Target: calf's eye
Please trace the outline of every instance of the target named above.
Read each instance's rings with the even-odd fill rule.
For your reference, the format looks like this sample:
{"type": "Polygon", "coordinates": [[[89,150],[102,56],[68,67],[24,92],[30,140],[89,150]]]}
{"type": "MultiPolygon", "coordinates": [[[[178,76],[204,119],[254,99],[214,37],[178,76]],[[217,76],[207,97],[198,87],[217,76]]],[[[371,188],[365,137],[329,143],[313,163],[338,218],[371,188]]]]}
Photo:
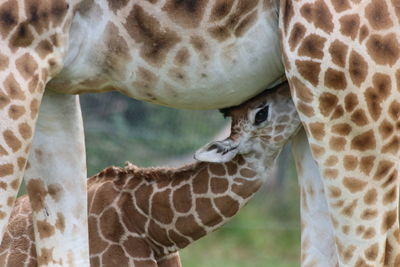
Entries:
{"type": "Polygon", "coordinates": [[[265,106],[265,107],[258,111],[255,116],[254,125],[256,125],[256,126],[267,120],[269,111],[269,106],[265,106]]]}

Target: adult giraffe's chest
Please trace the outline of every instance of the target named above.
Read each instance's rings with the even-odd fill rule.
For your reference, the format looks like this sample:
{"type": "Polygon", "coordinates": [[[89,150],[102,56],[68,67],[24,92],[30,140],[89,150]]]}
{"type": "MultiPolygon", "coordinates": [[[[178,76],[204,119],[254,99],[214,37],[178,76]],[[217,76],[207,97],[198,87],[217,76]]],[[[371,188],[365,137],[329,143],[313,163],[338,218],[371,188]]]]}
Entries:
{"type": "Polygon", "coordinates": [[[234,1],[223,8],[217,5],[222,1],[208,1],[203,11],[188,13],[184,5],[170,6],[166,0],[158,4],[142,3],[130,3],[126,11],[122,9],[116,12],[107,7],[98,6],[76,16],[72,25],[69,50],[66,57],[64,70],[50,82],[48,87],[59,92],[76,93],[116,90],[134,98],[168,106],[180,108],[210,109],[236,105],[270,86],[284,75],[284,71],[279,50],[277,18],[271,14],[277,10],[265,7],[265,1],[234,1]]]}

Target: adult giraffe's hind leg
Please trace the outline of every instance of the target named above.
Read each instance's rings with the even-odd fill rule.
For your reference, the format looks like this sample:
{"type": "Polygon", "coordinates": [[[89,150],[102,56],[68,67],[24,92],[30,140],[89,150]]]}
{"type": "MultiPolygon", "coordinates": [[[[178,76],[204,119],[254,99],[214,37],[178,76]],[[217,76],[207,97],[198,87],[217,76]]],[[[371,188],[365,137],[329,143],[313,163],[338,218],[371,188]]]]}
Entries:
{"type": "Polygon", "coordinates": [[[307,137],[303,129],[292,139],[292,150],[294,158],[296,164],[297,174],[299,181],[301,202],[300,206],[301,216],[301,266],[328,267],[334,267],[338,265],[337,251],[336,250],[332,224],[330,218],[328,207],[321,178],[318,167],[311,154],[307,137]]]}
{"type": "Polygon", "coordinates": [[[25,179],[32,206],[37,258],[39,265],[46,266],[89,266],[88,235],[87,211],[86,164],[83,125],[78,95],[63,95],[47,91],[43,98],[32,147],[32,151],[29,157],[27,169],[25,173],[25,179]]]}
{"type": "Polygon", "coordinates": [[[400,92],[399,87],[400,75],[396,70],[400,69],[400,46],[399,19],[395,12],[394,1],[383,0],[365,1],[328,1],[282,0],[280,12],[282,40],[287,76],[291,85],[293,98],[307,133],[313,155],[319,167],[323,182],[334,231],[340,266],[400,266],[400,256],[398,214],[400,127],[400,92]]]}

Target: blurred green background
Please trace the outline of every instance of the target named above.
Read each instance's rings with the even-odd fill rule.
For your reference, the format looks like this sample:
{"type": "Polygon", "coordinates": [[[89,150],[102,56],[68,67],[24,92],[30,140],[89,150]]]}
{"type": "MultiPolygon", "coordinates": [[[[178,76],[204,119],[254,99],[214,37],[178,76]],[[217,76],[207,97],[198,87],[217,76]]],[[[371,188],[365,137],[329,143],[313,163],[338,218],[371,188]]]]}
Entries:
{"type": "MultiPolygon", "coordinates": [[[[86,94],[81,96],[82,111],[84,117],[88,167],[88,174],[93,175],[107,166],[112,165],[123,166],[124,162],[128,160],[139,166],[179,165],[191,160],[193,152],[214,138],[229,122],[217,111],[202,111],[178,110],[150,104],[131,99],[118,93],[105,93],[103,94],[86,94]]],[[[182,250],[181,254],[183,266],[192,267],[267,267],[280,267],[299,266],[300,244],[299,201],[297,182],[294,166],[289,149],[285,149],[277,164],[282,166],[250,202],[233,220],[222,228],[182,250]]]]}
{"type": "MultiPolygon", "coordinates": [[[[123,166],[126,160],[142,167],[155,166],[178,166],[190,162],[195,151],[219,135],[221,139],[226,137],[228,133],[221,137],[221,132],[230,123],[217,111],[205,111],[177,110],[134,100],[117,93],[104,93],[100,94],[87,94],[80,96],[84,122],[87,154],[88,176],[93,175],[110,165],[123,166]]],[[[180,252],[183,266],[190,267],[281,267],[299,266],[300,247],[299,197],[295,168],[289,148],[285,148],[278,160],[278,168],[252,200],[235,216],[233,220],[217,231],[195,242],[180,252]]],[[[25,189],[23,185],[19,194],[25,194],[25,189]]]]}

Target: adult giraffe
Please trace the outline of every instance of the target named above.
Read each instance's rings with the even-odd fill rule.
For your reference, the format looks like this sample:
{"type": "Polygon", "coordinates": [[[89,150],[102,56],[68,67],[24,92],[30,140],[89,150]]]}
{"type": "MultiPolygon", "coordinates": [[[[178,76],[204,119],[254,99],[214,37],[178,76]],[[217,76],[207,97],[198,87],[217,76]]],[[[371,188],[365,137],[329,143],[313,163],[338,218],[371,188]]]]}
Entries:
{"type": "Polygon", "coordinates": [[[41,256],[50,254],[56,265],[88,266],[86,178],[84,145],[81,115],[77,97],[66,94],[117,90],[131,97],[169,106],[178,107],[210,109],[236,105],[270,86],[283,75],[277,35],[278,27],[276,2],[263,0],[199,1],[152,0],[148,1],[108,0],[2,0],[0,4],[0,188],[0,238],[2,238],[24,171],[34,132],[35,156],[41,167],[33,161],[25,174],[33,210],[37,255],[41,256]],[[47,237],[41,237],[37,230],[39,222],[54,226],[57,222],[59,213],[64,215],[66,227],[64,232],[47,237]],[[51,188],[52,194],[43,197],[42,187],[51,188]],[[42,102],[41,115],[35,128],[39,108],[42,102]]]}
{"type": "Polygon", "coordinates": [[[398,191],[400,111],[400,43],[400,16],[399,1],[379,0],[366,1],[352,0],[309,1],[303,0],[281,0],[280,26],[284,59],[287,76],[292,88],[292,95],[308,135],[313,155],[317,162],[321,173],[334,229],[334,233],[340,266],[400,266],[399,245],[400,241],[398,219],[398,191]]]}

